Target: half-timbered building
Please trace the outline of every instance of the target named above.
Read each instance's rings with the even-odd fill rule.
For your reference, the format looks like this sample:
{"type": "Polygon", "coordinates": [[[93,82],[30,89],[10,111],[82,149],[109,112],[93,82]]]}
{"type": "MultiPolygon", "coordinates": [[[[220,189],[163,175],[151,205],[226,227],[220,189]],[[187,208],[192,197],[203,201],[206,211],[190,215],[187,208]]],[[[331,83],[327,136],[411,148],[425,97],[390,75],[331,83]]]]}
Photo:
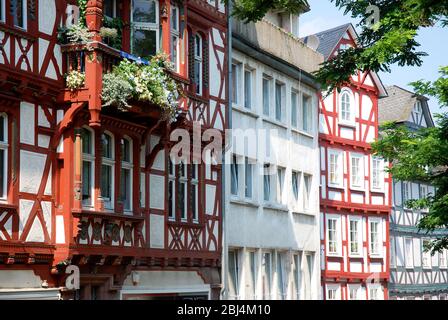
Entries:
{"type": "MultiPolygon", "coordinates": [[[[356,72],[351,78],[351,84],[330,92],[323,92],[320,99],[319,112],[320,178],[320,221],[322,298],[328,300],[387,299],[389,271],[388,254],[390,195],[390,178],[384,170],[386,165],[382,159],[372,156],[370,143],[378,137],[378,99],[386,95],[386,91],[377,75],[373,72],[356,72]]],[[[356,46],[356,31],[350,23],[313,35],[319,40],[317,50],[323,54],[326,60],[330,59],[346,48],[356,46]]],[[[306,42],[314,40],[307,36],[306,42]]]]}
{"type": "MultiPolygon", "coordinates": [[[[431,232],[418,229],[417,225],[420,219],[427,213],[426,209],[418,210],[409,208],[407,204],[408,200],[423,198],[434,194],[434,187],[424,182],[418,181],[400,181],[393,179],[393,196],[392,209],[390,217],[390,280],[389,291],[390,299],[423,300],[447,300],[448,290],[447,249],[445,249],[432,255],[424,249],[425,244],[438,236],[446,235],[448,230],[442,229],[431,232]]],[[[380,100],[379,105],[379,123],[394,122],[405,126],[410,130],[433,127],[434,123],[430,111],[427,98],[396,86],[387,87],[388,97],[380,100]]]]}
{"type": "MultiPolygon", "coordinates": [[[[219,1],[188,0],[184,1],[152,0],[88,0],[85,9],[79,7],[76,0],[0,0],[0,241],[0,298],[29,297],[91,299],[216,298],[220,293],[221,235],[221,166],[217,163],[193,163],[187,159],[179,163],[170,160],[169,153],[174,144],[169,135],[175,128],[184,128],[191,132],[193,121],[199,121],[202,131],[211,128],[222,130],[226,127],[226,14],[224,5],[219,1]],[[131,101],[128,111],[102,107],[102,77],[125,57],[131,61],[151,56],[160,51],[167,53],[175,67],[166,72],[179,83],[184,93],[179,99],[176,119],[170,122],[161,116],[161,109],[158,105],[141,101],[131,101]],[[92,37],[89,43],[62,43],[59,30],[77,22],[78,18],[84,19],[92,37]],[[80,269],[80,289],[73,291],[66,289],[67,271],[72,264],[80,269]],[[85,76],[84,85],[76,90],[68,90],[64,77],[74,69],[85,76]],[[119,42],[112,44],[102,37],[102,25],[115,20],[119,42]]],[[[202,153],[205,141],[198,146],[202,153]]]]}
{"type": "Polygon", "coordinates": [[[318,119],[318,85],[310,73],[318,69],[323,59],[322,55],[308,47],[298,37],[300,12],[295,14],[277,11],[268,13],[264,19],[256,23],[245,24],[239,21],[232,21],[232,64],[230,77],[232,85],[232,120],[233,142],[226,173],[226,210],[225,229],[226,235],[225,248],[227,272],[225,299],[319,299],[319,243],[318,188],[319,182],[318,119]]]}

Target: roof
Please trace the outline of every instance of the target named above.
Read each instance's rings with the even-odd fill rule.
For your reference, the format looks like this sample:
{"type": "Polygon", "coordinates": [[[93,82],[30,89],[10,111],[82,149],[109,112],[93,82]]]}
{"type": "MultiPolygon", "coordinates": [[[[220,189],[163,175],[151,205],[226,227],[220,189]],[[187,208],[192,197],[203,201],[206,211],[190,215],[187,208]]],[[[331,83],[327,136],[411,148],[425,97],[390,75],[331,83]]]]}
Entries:
{"type": "Polygon", "coordinates": [[[394,85],[386,87],[389,96],[381,99],[379,99],[378,105],[379,111],[378,119],[380,124],[387,122],[405,122],[409,120],[415,103],[417,99],[421,101],[426,123],[430,126],[435,126],[427,102],[428,98],[394,85]]]}
{"type": "MultiPolygon", "coordinates": [[[[307,44],[310,36],[314,36],[318,38],[319,44],[316,50],[324,56],[325,60],[328,60],[343,37],[348,31],[356,43],[358,35],[354,27],[351,23],[347,23],[330,29],[319,32],[313,35],[309,35],[303,38],[304,43],[307,44]]],[[[379,97],[383,97],[387,96],[387,91],[377,73],[371,71],[369,72],[372,77],[372,79],[379,91],[379,97]]]]}

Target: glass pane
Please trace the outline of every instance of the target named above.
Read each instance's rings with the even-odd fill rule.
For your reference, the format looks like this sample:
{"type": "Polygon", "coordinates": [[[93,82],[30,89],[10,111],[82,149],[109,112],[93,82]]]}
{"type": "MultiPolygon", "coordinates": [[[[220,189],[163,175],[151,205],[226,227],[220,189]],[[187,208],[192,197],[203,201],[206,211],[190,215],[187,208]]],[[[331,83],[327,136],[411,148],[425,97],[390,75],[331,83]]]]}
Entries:
{"type": "Polygon", "coordinates": [[[178,71],[178,37],[176,36],[172,36],[171,39],[171,58],[174,65],[174,70],[178,71]]]}
{"type": "Polygon", "coordinates": [[[198,216],[197,215],[197,185],[193,185],[192,188],[192,195],[191,202],[192,200],[191,208],[192,206],[193,219],[197,220],[198,216]]]}
{"type": "Polygon", "coordinates": [[[282,85],[277,83],[276,83],[275,87],[276,113],[276,120],[281,121],[282,119],[282,85]]]}
{"type": "Polygon", "coordinates": [[[120,191],[121,189],[121,198],[125,210],[130,210],[131,208],[131,185],[130,181],[131,177],[131,173],[129,169],[122,169],[121,172],[120,191]]]}
{"type": "Polygon", "coordinates": [[[83,161],[82,168],[82,201],[83,205],[91,205],[92,203],[92,163],[87,161],[83,161]]]}
{"type": "Polygon", "coordinates": [[[92,154],[92,135],[90,131],[84,128],[83,128],[81,132],[82,148],[82,152],[85,154],[92,154]]]}
{"type": "Polygon", "coordinates": [[[195,37],[195,56],[198,57],[202,57],[202,40],[201,36],[197,35],[195,37]]]}
{"type": "MultiPolygon", "coordinates": [[[[1,116],[0,119],[0,141],[5,142],[6,142],[6,137],[5,130],[7,126],[6,125],[5,120],[6,120],[4,116],[1,116]]],[[[0,7],[1,9],[1,5],[0,3],[0,7]]],[[[1,18],[1,14],[0,16],[1,18]]]]}
{"type": "Polygon", "coordinates": [[[102,156],[106,158],[112,159],[113,158],[112,153],[112,138],[111,136],[107,134],[103,134],[102,139],[103,146],[102,149],[102,156]]]}
{"type": "Polygon", "coordinates": [[[154,1],[150,0],[133,0],[133,22],[154,23],[156,23],[156,4],[154,1]]]}
{"type": "Polygon", "coordinates": [[[113,18],[115,17],[114,12],[115,11],[114,8],[115,0],[104,0],[103,3],[103,12],[105,16],[113,18]]]}
{"type": "Polygon", "coordinates": [[[245,73],[245,77],[244,81],[245,81],[244,85],[245,91],[245,107],[249,109],[251,108],[252,83],[251,82],[252,78],[252,74],[251,72],[246,70],[245,73]]]}
{"type": "Polygon", "coordinates": [[[178,30],[178,9],[176,7],[172,7],[171,22],[171,26],[173,30],[178,30]]]}
{"type": "Polygon", "coordinates": [[[133,40],[132,53],[137,56],[144,58],[152,56],[156,54],[157,50],[157,40],[156,38],[157,34],[155,30],[145,30],[135,29],[133,35],[133,40]]]}
{"type": "Polygon", "coordinates": [[[6,183],[5,170],[5,158],[6,154],[5,150],[1,149],[0,150],[0,197],[5,197],[6,195],[6,188],[5,181],[6,183]]]}
{"type": "Polygon", "coordinates": [[[175,216],[175,212],[173,204],[174,192],[174,181],[169,181],[168,192],[168,197],[169,213],[169,217],[174,218],[175,216]]]}
{"type": "Polygon", "coordinates": [[[264,78],[263,81],[263,113],[268,116],[270,112],[270,102],[269,87],[269,83],[270,83],[268,79],[264,78]]]}
{"type": "Polygon", "coordinates": [[[110,200],[112,192],[111,193],[112,183],[111,179],[112,175],[112,167],[108,165],[102,165],[101,176],[101,196],[106,200],[110,200]]]}
{"type": "Polygon", "coordinates": [[[13,16],[14,24],[14,25],[19,27],[24,28],[24,14],[23,16],[24,10],[24,6],[23,0],[12,0],[11,3],[11,12],[13,16]]]}
{"type": "Polygon", "coordinates": [[[232,102],[236,104],[238,104],[238,73],[237,75],[238,70],[236,65],[234,64],[232,64],[232,89],[233,87],[232,94],[232,102]]]}
{"type": "Polygon", "coordinates": [[[195,60],[194,65],[194,81],[196,85],[196,93],[199,94],[201,93],[201,84],[202,62],[199,60],[195,60]]]}
{"type": "Polygon", "coordinates": [[[130,162],[131,157],[130,154],[131,152],[130,148],[130,144],[129,140],[125,139],[122,139],[121,150],[122,161],[129,162],[130,162]]]}
{"type": "Polygon", "coordinates": [[[231,295],[237,295],[238,279],[238,263],[237,256],[236,252],[230,250],[228,259],[229,261],[229,272],[230,276],[229,277],[230,287],[230,291],[231,295]]]}
{"type": "Polygon", "coordinates": [[[178,198],[179,208],[183,219],[185,219],[187,216],[186,217],[185,198],[186,184],[184,183],[180,183],[179,188],[179,193],[178,198]]]}
{"type": "Polygon", "coordinates": [[[268,170],[269,172],[269,166],[265,166],[264,179],[264,199],[265,201],[269,201],[270,199],[270,176],[268,170]]]}
{"type": "Polygon", "coordinates": [[[291,124],[293,127],[297,127],[297,94],[294,92],[292,92],[291,97],[291,124]]]}
{"type": "Polygon", "coordinates": [[[246,166],[245,171],[245,184],[246,182],[245,189],[245,195],[247,198],[251,198],[252,196],[252,163],[251,165],[246,157],[246,161],[245,166],[246,166]]]}
{"type": "Polygon", "coordinates": [[[302,129],[305,131],[309,131],[310,129],[310,117],[309,102],[310,98],[303,95],[302,117],[302,125],[303,125],[302,129]]]}

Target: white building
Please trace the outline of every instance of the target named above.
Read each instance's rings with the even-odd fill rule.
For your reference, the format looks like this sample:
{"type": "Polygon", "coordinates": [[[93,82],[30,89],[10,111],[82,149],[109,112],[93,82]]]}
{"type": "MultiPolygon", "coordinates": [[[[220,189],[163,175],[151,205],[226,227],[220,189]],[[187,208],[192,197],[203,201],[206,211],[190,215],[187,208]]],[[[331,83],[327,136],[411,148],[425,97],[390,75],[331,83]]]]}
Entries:
{"type": "Polygon", "coordinates": [[[263,20],[255,24],[245,24],[235,21],[233,25],[232,46],[232,119],[233,139],[232,150],[226,170],[226,194],[224,262],[226,267],[224,299],[320,299],[319,238],[319,161],[318,136],[318,87],[310,75],[323,60],[323,56],[306,46],[298,37],[298,16],[279,13],[269,13],[263,20]]]}

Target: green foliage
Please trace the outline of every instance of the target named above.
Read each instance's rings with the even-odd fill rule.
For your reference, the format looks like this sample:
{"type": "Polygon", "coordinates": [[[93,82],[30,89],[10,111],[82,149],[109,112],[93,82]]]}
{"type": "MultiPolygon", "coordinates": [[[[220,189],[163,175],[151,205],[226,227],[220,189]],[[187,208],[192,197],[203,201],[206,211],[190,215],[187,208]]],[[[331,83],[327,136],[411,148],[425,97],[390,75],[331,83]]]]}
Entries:
{"type": "Polygon", "coordinates": [[[255,22],[261,20],[266,14],[270,9],[277,10],[283,10],[287,12],[296,13],[303,11],[305,8],[309,7],[307,0],[234,0],[233,4],[233,8],[232,15],[233,15],[243,21],[248,22],[255,22]]]}
{"type": "Polygon", "coordinates": [[[329,0],[335,3],[337,7],[347,13],[351,13],[352,18],[359,18],[361,22],[357,25],[362,29],[358,39],[359,48],[337,56],[330,61],[324,62],[321,69],[315,74],[318,80],[322,84],[324,89],[332,90],[345,84],[356,70],[367,71],[390,71],[391,64],[418,66],[422,65],[422,58],[426,53],[417,50],[421,46],[416,40],[417,31],[421,28],[435,25],[439,22],[443,24],[447,22],[448,10],[448,1],[420,0],[329,0]],[[371,12],[366,10],[370,4],[379,7],[380,19],[375,25],[370,26],[371,12]]]}
{"type": "Polygon", "coordinates": [[[112,105],[124,111],[130,107],[128,103],[131,99],[142,101],[150,102],[157,105],[162,109],[164,117],[168,119],[173,119],[176,114],[178,106],[177,99],[181,95],[181,91],[176,82],[167,74],[167,70],[173,68],[165,54],[159,54],[151,58],[149,65],[138,64],[125,59],[119,65],[115,66],[111,73],[104,75],[103,80],[103,88],[101,96],[105,106],[112,105]]]}
{"type": "Polygon", "coordinates": [[[78,0],[79,13],[80,15],[79,19],[79,23],[84,26],[86,26],[86,14],[87,4],[88,0],[78,0]]]}
{"type": "Polygon", "coordinates": [[[103,20],[103,26],[104,28],[115,29],[116,31],[116,36],[107,35],[101,34],[102,37],[104,42],[108,44],[110,46],[118,50],[122,50],[122,32],[124,25],[123,20],[119,18],[108,18],[104,17],[103,20]]]}
{"type": "MultiPolygon", "coordinates": [[[[392,163],[392,168],[389,170],[395,179],[410,181],[421,181],[433,185],[437,191],[422,199],[408,201],[407,205],[411,208],[419,209],[428,208],[429,212],[420,220],[418,227],[422,230],[433,231],[442,228],[448,228],[448,113],[436,114],[437,126],[418,130],[413,132],[400,124],[388,123],[382,126],[381,138],[372,145],[374,152],[380,155],[392,163]]],[[[418,94],[436,97],[444,107],[448,107],[448,68],[443,66],[440,70],[441,77],[433,82],[418,81],[413,83],[415,89],[418,94]]],[[[433,253],[443,248],[448,248],[448,236],[440,236],[428,245],[433,253]]]]}
{"type": "Polygon", "coordinates": [[[85,43],[89,43],[93,36],[93,33],[89,31],[87,27],[86,27],[80,23],[71,25],[67,30],[66,35],[66,36],[69,41],[73,43],[79,43],[77,42],[85,43]]]}

